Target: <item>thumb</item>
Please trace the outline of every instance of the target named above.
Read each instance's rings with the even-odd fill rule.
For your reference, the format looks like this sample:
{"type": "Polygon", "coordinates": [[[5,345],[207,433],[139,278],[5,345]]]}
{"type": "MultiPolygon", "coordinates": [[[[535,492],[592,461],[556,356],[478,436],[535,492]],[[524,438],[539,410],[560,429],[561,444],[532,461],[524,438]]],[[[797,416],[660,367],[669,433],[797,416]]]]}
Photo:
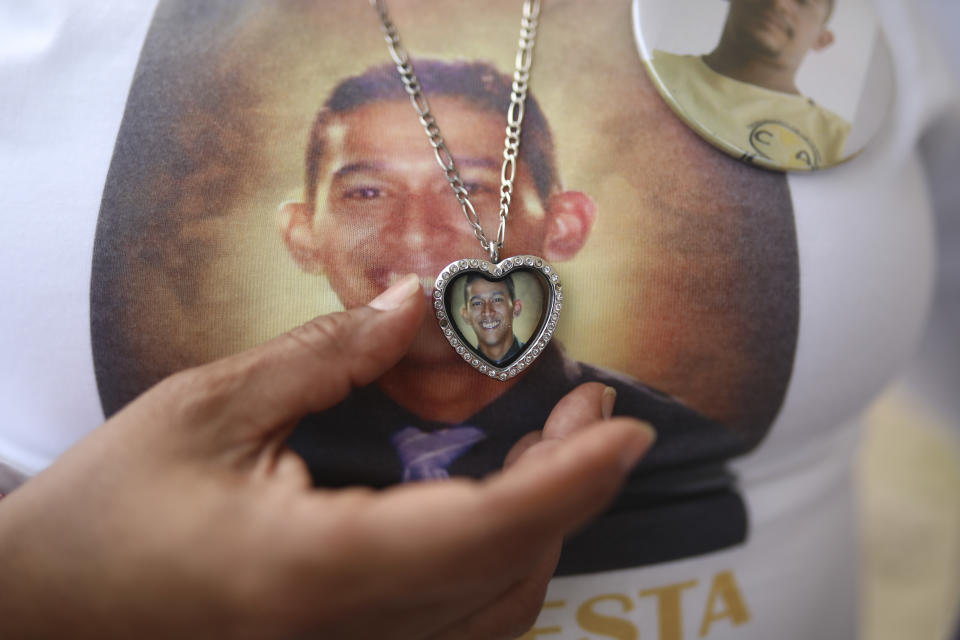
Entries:
{"type": "Polygon", "coordinates": [[[191,400],[199,400],[199,409],[205,419],[231,425],[231,432],[244,424],[260,434],[297,420],[305,414],[325,409],[338,403],[355,387],[368,384],[380,376],[403,356],[421,324],[426,304],[418,277],[411,273],[390,287],[367,305],[342,312],[320,316],[260,346],[233,356],[178,374],[170,380],[178,403],[190,404],[191,400]]]}

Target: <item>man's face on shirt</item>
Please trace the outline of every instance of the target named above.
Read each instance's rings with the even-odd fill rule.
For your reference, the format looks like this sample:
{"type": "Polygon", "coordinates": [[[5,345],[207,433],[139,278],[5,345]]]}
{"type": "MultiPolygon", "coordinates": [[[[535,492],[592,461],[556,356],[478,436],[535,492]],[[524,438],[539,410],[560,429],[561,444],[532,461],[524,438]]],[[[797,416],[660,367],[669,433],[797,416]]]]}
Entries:
{"type": "Polygon", "coordinates": [[[831,10],[831,0],[731,0],[726,29],[735,40],[739,47],[750,55],[792,68],[797,68],[810,49],[817,49],[823,46],[826,23],[831,10]]]}
{"type": "Polygon", "coordinates": [[[478,348],[486,356],[495,362],[500,361],[509,350],[514,341],[513,318],[519,316],[521,311],[521,301],[512,299],[505,281],[493,282],[479,277],[468,284],[466,290],[466,303],[461,312],[462,318],[468,322],[478,337],[478,348]]]}
{"type": "MultiPolygon", "coordinates": [[[[461,210],[408,100],[373,103],[336,116],[327,128],[327,142],[317,193],[317,209],[312,230],[323,247],[324,272],[345,308],[361,306],[406,273],[417,272],[424,287],[424,303],[432,307],[432,285],[440,271],[452,261],[466,257],[486,257],[461,210]]],[[[430,102],[488,237],[496,233],[499,211],[499,193],[505,116],[471,107],[464,99],[440,96],[430,102]]],[[[506,247],[510,254],[541,254],[546,230],[546,213],[527,168],[521,164],[515,184],[506,247]]],[[[410,352],[412,356],[430,359],[456,357],[437,328],[426,322],[410,352]]]]}

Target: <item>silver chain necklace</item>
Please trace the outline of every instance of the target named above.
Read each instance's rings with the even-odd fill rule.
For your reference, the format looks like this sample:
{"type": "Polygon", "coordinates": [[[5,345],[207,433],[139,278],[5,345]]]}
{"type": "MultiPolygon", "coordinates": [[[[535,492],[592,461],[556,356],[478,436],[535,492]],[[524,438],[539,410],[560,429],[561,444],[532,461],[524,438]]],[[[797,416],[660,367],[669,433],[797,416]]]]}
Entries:
{"type": "Polygon", "coordinates": [[[468,192],[456,168],[454,159],[447,146],[414,70],[408,54],[401,45],[398,30],[389,17],[384,0],[371,0],[371,4],[377,12],[390,54],[396,65],[400,78],[433,148],[436,160],[444,173],[468,223],[472,228],[483,249],[489,253],[490,261],[496,263],[499,259],[499,252],[504,243],[517,163],[521,131],[540,6],[540,0],[524,0],[518,51],[516,57],[510,105],[507,110],[507,122],[503,165],[501,171],[499,225],[495,241],[490,241],[483,231],[478,214],[469,198],[468,192]]]}
{"type": "Polygon", "coordinates": [[[409,55],[400,43],[399,33],[389,16],[384,0],[369,0],[378,15],[390,55],[396,65],[400,79],[425,131],[436,158],[470,227],[490,261],[460,259],[447,266],[438,277],[433,295],[436,315],[445,336],[458,353],[477,370],[493,378],[505,381],[515,377],[528,367],[544,349],[555,331],[563,298],[559,276],[544,259],[531,255],[517,256],[500,261],[500,251],[504,245],[517,167],[521,133],[541,0],[524,0],[523,4],[520,35],[509,105],[506,111],[506,134],[501,171],[498,230],[494,241],[487,238],[482,225],[413,68],[409,55]],[[519,317],[523,307],[516,295],[516,279],[527,277],[540,288],[541,308],[532,333],[524,341],[513,333],[513,317],[519,317]],[[512,312],[497,312],[496,288],[473,295],[470,282],[478,280],[470,274],[477,274],[485,281],[494,285],[510,280],[509,295],[512,312]],[[466,292],[460,315],[466,325],[458,326],[454,311],[460,300],[453,300],[455,289],[466,292]],[[467,337],[467,323],[477,336],[477,344],[467,337]],[[471,314],[480,306],[485,307],[475,315],[489,319],[474,321],[471,314]],[[461,279],[465,281],[463,290],[454,285],[461,279]],[[511,330],[508,336],[505,332],[504,324],[511,330]]]}

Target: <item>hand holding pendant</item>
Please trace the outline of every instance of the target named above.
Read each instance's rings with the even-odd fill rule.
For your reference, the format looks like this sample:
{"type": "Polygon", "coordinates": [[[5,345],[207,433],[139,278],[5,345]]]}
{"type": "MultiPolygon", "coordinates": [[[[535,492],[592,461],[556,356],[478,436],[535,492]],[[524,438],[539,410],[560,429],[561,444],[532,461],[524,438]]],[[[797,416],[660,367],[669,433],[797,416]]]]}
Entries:
{"type": "Polygon", "coordinates": [[[423,319],[422,293],[415,277],[405,278],[365,307],[321,317],[257,348],[168,378],[122,410],[40,474],[0,501],[0,637],[165,637],[490,638],[519,634],[535,620],[564,535],[585,522],[613,498],[628,472],[654,439],[649,428],[628,419],[601,420],[610,395],[597,383],[578,388],[559,404],[541,434],[520,445],[508,469],[481,481],[457,480],[406,485],[379,492],[366,489],[314,490],[303,461],[283,444],[301,415],[337,404],[353,386],[371,383],[403,355],[423,319]]]}

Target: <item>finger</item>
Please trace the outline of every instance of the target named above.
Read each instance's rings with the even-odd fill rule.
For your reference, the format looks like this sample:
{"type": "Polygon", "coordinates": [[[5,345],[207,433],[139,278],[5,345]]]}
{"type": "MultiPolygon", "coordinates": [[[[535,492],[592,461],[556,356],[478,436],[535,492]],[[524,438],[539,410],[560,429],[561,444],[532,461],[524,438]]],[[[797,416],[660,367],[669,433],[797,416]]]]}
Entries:
{"type": "Polygon", "coordinates": [[[430,636],[428,640],[486,640],[494,638],[517,638],[531,628],[539,615],[546,596],[548,586],[560,557],[561,543],[559,538],[548,545],[543,556],[526,575],[518,581],[509,585],[491,601],[470,607],[465,615],[430,636]]]}
{"type": "MultiPolygon", "coordinates": [[[[530,432],[514,444],[504,461],[504,469],[513,465],[520,457],[544,440],[564,439],[576,430],[599,420],[610,417],[616,393],[612,387],[606,387],[600,383],[586,383],[577,387],[562,398],[553,409],[546,422],[543,431],[530,432]]],[[[538,451],[545,447],[537,447],[538,451]]]]}
{"type": "MultiPolygon", "coordinates": [[[[460,520],[462,535],[457,532],[440,532],[432,525],[430,513],[441,512],[469,497],[462,490],[475,493],[482,490],[478,483],[462,480],[449,482],[407,485],[394,492],[384,492],[375,497],[367,493],[364,499],[393,503],[388,509],[405,521],[392,524],[423,523],[426,528],[389,526],[394,517],[367,519],[361,531],[352,528],[346,538],[354,545],[346,553],[342,548],[333,564],[347,557],[348,566],[336,572],[339,578],[334,588],[319,588],[315,585],[305,585],[299,592],[321,594],[327,607],[333,600],[340,611],[355,604],[361,605],[357,618],[389,601],[393,611],[391,627],[397,637],[448,637],[460,640],[516,637],[535,619],[559,557],[562,537],[558,535],[547,541],[534,541],[525,545],[521,561],[503,560],[503,540],[491,542],[473,534],[472,530],[483,527],[482,521],[469,517],[460,520]],[[414,509],[425,501],[434,505],[418,512],[414,509]],[[401,496],[415,498],[413,502],[395,501],[401,496]]],[[[315,552],[326,547],[323,534],[309,536],[309,547],[315,552]]],[[[322,575],[331,573],[330,562],[315,564],[322,575]]],[[[300,558],[295,564],[302,569],[317,560],[300,558]]],[[[354,502],[351,508],[353,515],[357,513],[358,503],[354,502]]],[[[375,507],[376,516],[383,516],[384,510],[375,507]]],[[[371,634],[356,633],[356,637],[366,637],[371,634]]]]}
{"type": "Polygon", "coordinates": [[[604,405],[608,402],[612,403],[616,393],[614,389],[597,382],[593,382],[580,385],[564,396],[556,405],[549,415],[544,427],[543,434],[544,439],[565,439],[581,428],[609,417],[610,413],[604,414],[604,405]]]}
{"type": "Polygon", "coordinates": [[[488,480],[491,524],[518,531],[527,528],[536,535],[549,535],[558,531],[565,534],[577,528],[602,510],[616,495],[630,471],[655,440],[655,433],[649,425],[629,418],[617,418],[575,429],[567,439],[546,438],[533,447],[510,468],[488,480]]]}
{"type": "MultiPolygon", "coordinates": [[[[398,486],[385,491],[360,510],[340,513],[350,522],[350,541],[367,550],[361,555],[372,568],[403,565],[401,573],[411,580],[418,575],[425,581],[436,580],[442,588],[444,579],[456,579],[467,566],[484,575],[495,573],[505,565],[522,574],[529,570],[531,553],[538,558],[545,542],[566,535],[603,509],[614,497],[629,471],[655,438],[650,427],[631,419],[622,418],[599,423],[576,433],[566,441],[556,441],[552,449],[536,456],[524,456],[509,469],[479,483],[461,481],[398,486]]],[[[320,496],[309,496],[317,504],[310,512],[316,526],[303,527],[315,542],[330,522],[331,504],[320,496]]]]}
{"type": "Polygon", "coordinates": [[[493,602],[508,588],[530,575],[553,572],[557,541],[595,515],[612,500],[631,469],[655,438],[651,429],[639,421],[623,418],[600,422],[574,433],[567,441],[556,440],[553,449],[541,455],[521,458],[513,467],[481,483],[464,480],[399,486],[380,492],[311,492],[298,497],[299,507],[287,515],[286,542],[280,547],[290,553],[289,565],[299,567],[304,583],[298,590],[306,594],[324,594],[328,605],[342,609],[351,603],[374,602],[387,597],[398,607],[414,608],[419,604],[445,603],[432,620],[439,629],[470,614],[469,602],[493,602]],[[334,596],[325,580],[333,566],[338,577],[334,596]],[[548,548],[555,552],[544,562],[548,548]]]}
{"type": "Polygon", "coordinates": [[[515,463],[531,448],[542,441],[543,434],[540,430],[528,433],[515,443],[506,456],[504,461],[503,468],[509,468],[515,463]]]}
{"type": "Polygon", "coordinates": [[[184,407],[188,422],[212,421],[228,425],[235,434],[245,425],[257,430],[294,422],[306,413],[322,410],[342,400],[353,387],[369,384],[397,362],[403,355],[421,323],[426,304],[418,278],[412,274],[400,280],[368,305],[343,312],[321,316],[256,348],[174,376],[166,386],[167,393],[175,395],[179,406],[184,407]]]}

